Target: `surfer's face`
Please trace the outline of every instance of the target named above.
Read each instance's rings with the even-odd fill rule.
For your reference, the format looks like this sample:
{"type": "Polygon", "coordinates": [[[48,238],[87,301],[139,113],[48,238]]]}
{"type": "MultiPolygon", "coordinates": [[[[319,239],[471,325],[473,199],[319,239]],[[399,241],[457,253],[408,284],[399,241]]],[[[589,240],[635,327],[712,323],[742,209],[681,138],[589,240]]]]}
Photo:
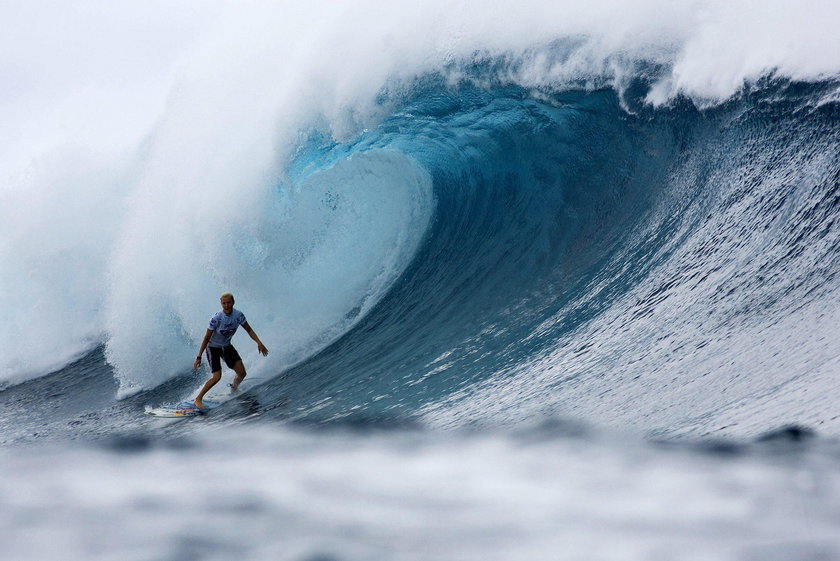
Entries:
{"type": "Polygon", "coordinates": [[[220,300],[223,312],[227,315],[231,314],[233,309],[234,301],[231,297],[225,297],[220,300]]]}

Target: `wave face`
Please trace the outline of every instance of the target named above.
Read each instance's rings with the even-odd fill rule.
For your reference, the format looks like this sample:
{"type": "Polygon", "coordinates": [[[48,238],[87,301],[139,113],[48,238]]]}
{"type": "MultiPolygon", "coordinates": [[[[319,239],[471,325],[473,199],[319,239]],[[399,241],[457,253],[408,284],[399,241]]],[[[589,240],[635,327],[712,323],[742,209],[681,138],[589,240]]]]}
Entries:
{"type": "Polygon", "coordinates": [[[686,102],[630,114],[621,106],[629,101],[612,90],[568,91],[536,99],[527,89],[427,86],[414,93],[406,105],[351,147],[363,151],[382,145],[398,149],[421,163],[433,179],[437,204],[432,225],[410,268],[376,309],[359,326],[316,359],[262,389],[259,400],[274,404],[284,395],[300,410],[278,414],[323,420],[358,415],[420,415],[425,422],[444,425],[516,423],[545,415],[569,415],[595,422],[672,434],[716,431],[728,425],[751,433],[788,420],[827,421],[832,405],[817,396],[833,387],[836,339],[830,326],[839,318],[830,303],[837,295],[838,129],[836,105],[818,105],[827,86],[770,82],[718,108],[701,110],[686,102]],[[804,406],[802,395],[815,392],[804,406]]]}
{"type": "MultiPolygon", "coordinates": [[[[104,75],[73,77],[41,105],[73,115],[2,144],[0,153],[13,172],[3,192],[3,285],[21,301],[1,334],[12,350],[0,373],[6,385],[38,377],[105,350],[102,372],[117,379],[120,398],[152,389],[186,372],[220,291],[230,290],[273,354],[265,362],[240,342],[251,373],[270,380],[252,392],[264,416],[322,421],[343,418],[413,417],[437,426],[516,423],[542,416],[563,415],[660,434],[756,433],[788,420],[830,425],[838,367],[838,191],[838,39],[823,5],[756,11],[714,3],[594,3],[571,10],[558,3],[501,3],[489,12],[482,4],[434,2],[410,9],[357,1],[336,10],[295,6],[214,7],[199,21],[187,11],[159,33],[171,50],[147,54],[146,63],[119,69],[128,79],[115,93],[92,88],[104,75]],[[126,118],[126,91],[149,93],[126,118]],[[105,123],[109,118],[123,127],[118,136],[105,123]]],[[[29,106],[10,97],[3,106],[14,131],[22,131],[29,106]]],[[[106,46],[121,18],[105,10],[97,24],[112,31],[92,38],[94,47],[106,46]]],[[[120,54],[92,48],[101,63],[120,54]]],[[[152,26],[155,7],[138,20],[152,26]]]]}

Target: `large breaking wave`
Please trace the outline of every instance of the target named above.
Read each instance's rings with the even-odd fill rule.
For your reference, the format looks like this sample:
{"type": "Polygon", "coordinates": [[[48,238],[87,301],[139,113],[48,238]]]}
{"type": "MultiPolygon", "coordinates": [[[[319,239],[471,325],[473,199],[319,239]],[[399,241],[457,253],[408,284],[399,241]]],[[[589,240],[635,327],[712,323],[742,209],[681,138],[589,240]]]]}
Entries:
{"type": "MultiPolygon", "coordinates": [[[[132,79],[113,93],[96,88],[105,73],[79,78],[43,101],[52,113],[64,108],[73,115],[21,133],[0,152],[13,173],[3,189],[3,287],[17,300],[2,334],[12,352],[0,371],[7,384],[43,375],[102,345],[124,395],[157,386],[188,367],[219,292],[230,289],[273,352],[267,363],[243,352],[252,372],[271,377],[305,361],[256,391],[267,410],[285,417],[337,418],[352,415],[416,415],[440,425],[511,422],[560,413],[667,434],[762,430],[777,422],[832,423],[830,395],[837,390],[837,312],[838,114],[838,40],[821,3],[758,10],[714,2],[562,5],[555,3],[381,5],[357,1],[336,6],[216,8],[209,21],[185,15],[176,30],[194,38],[156,56],[173,74],[135,64],[120,70],[132,79]],[[132,114],[124,97],[127,91],[150,93],[132,114]],[[125,131],[115,136],[105,121],[125,131]]],[[[26,104],[10,97],[5,106],[9,115],[26,104]]],[[[118,25],[106,11],[93,27],[118,25]]]]}
{"type": "Polygon", "coordinates": [[[353,149],[382,144],[399,148],[431,171],[437,200],[434,221],[413,263],[380,306],[354,331],[313,361],[262,389],[260,400],[269,404],[287,398],[299,408],[282,416],[328,419],[357,415],[421,415],[426,422],[447,425],[518,422],[557,414],[669,434],[731,430],[757,432],[779,423],[830,421],[837,356],[831,326],[839,319],[832,303],[837,293],[838,131],[835,105],[821,103],[827,87],[771,81],[715,109],[699,110],[687,102],[628,114],[615,90],[565,92],[536,99],[522,88],[428,87],[353,149]]]}

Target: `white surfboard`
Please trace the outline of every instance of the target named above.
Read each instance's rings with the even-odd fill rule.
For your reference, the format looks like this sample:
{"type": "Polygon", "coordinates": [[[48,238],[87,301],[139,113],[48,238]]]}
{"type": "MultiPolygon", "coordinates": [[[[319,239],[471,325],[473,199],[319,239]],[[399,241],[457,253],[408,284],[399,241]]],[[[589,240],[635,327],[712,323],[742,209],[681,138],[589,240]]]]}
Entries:
{"type": "Polygon", "coordinates": [[[157,407],[145,406],[145,413],[152,416],[159,417],[173,418],[190,417],[206,414],[209,410],[222,404],[217,401],[204,400],[203,403],[205,407],[201,408],[196,407],[192,401],[184,401],[174,405],[162,405],[157,407]]]}
{"type": "MultiPolygon", "coordinates": [[[[166,404],[155,407],[147,405],[144,410],[145,414],[156,417],[171,418],[179,418],[192,417],[206,414],[212,409],[237,396],[242,390],[241,384],[239,391],[234,393],[229,390],[225,391],[212,391],[207,394],[203,400],[204,408],[197,408],[192,400],[188,400],[182,401],[176,404],[166,404]]],[[[262,381],[262,378],[255,378],[247,377],[242,383],[249,382],[262,381]]],[[[215,386],[214,390],[219,386],[215,386]]],[[[199,393],[197,389],[195,393],[199,393]]]]}

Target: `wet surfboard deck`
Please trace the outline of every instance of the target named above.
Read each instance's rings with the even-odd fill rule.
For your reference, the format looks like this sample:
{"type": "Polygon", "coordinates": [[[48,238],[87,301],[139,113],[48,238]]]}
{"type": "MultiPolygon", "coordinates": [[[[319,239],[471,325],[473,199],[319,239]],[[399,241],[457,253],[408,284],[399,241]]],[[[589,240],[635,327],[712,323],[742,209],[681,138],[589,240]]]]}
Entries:
{"type": "MultiPolygon", "coordinates": [[[[185,400],[175,404],[165,404],[157,406],[146,405],[144,409],[146,415],[167,418],[178,418],[193,417],[206,414],[212,409],[219,406],[241,394],[242,390],[242,385],[236,393],[216,386],[214,390],[208,393],[203,400],[205,407],[201,409],[196,407],[192,400],[185,400]]],[[[258,377],[249,377],[242,384],[248,383],[250,385],[264,381],[264,378],[258,377]]],[[[197,388],[192,395],[199,393],[197,388]]]]}
{"type": "Polygon", "coordinates": [[[204,408],[197,408],[192,401],[184,401],[174,405],[163,405],[156,407],[145,406],[145,414],[157,417],[173,418],[192,417],[205,414],[211,409],[219,406],[221,403],[217,401],[203,400],[204,408]]]}

